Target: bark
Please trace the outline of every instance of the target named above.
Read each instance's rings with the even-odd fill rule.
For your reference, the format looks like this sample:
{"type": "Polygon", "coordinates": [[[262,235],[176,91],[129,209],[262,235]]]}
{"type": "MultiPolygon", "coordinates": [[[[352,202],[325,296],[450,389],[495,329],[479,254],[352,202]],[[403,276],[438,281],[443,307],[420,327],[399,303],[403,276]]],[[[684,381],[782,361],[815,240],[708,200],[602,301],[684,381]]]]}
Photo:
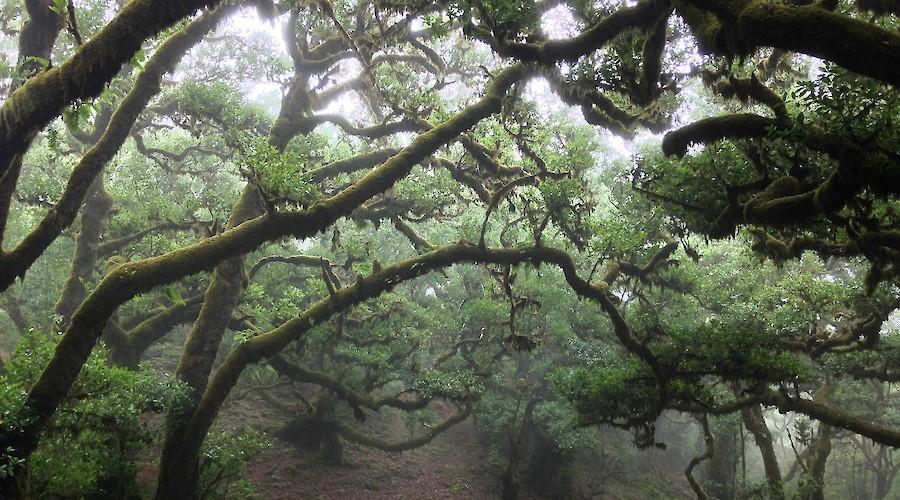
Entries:
{"type": "MultiPolygon", "coordinates": [[[[169,425],[162,450],[156,498],[161,500],[195,498],[199,479],[199,453],[182,454],[181,445],[189,431],[190,418],[204,392],[225,331],[233,312],[246,285],[245,278],[244,255],[236,254],[218,263],[206,292],[199,315],[186,341],[175,375],[191,389],[191,401],[169,415],[169,425]]],[[[290,87],[282,102],[282,108],[269,133],[268,141],[279,153],[283,153],[290,139],[303,130],[303,116],[310,113],[313,99],[308,89],[309,74],[297,67],[290,87]]],[[[234,207],[225,229],[230,230],[265,213],[264,200],[257,186],[248,182],[234,207]]],[[[295,43],[292,36],[287,43],[295,43]]],[[[291,19],[291,29],[295,20],[291,19]]]]}
{"type": "MultiPolygon", "coordinates": [[[[54,44],[64,24],[64,19],[50,8],[51,0],[28,0],[24,2],[29,17],[22,29],[19,36],[18,59],[17,68],[18,74],[17,81],[13,82],[12,92],[25,80],[34,76],[44,69],[43,61],[50,61],[54,44]]],[[[0,170],[0,243],[2,243],[9,214],[11,200],[16,188],[22,164],[23,154],[19,153],[11,157],[9,161],[9,169],[5,174],[0,170]]]]}
{"type": "Polygon", "coordinates": [[[662,146],[664,154],[682,157],[687,153],[688,147],[692,144],[703,144],[724,139],[734,139],[764,137],[776,123],[774,119],[768,118],[753,114],[748,113],[725,115],[703,119],[667,133],[664,138],[662,146]]]}
{"type": "Polygon", "coordinates": [[[73,255],[69,275],[58,300],[54,307],[54,312],[60,319],[62,325],[67,324],[74,312],[84,299],[87,293],[86,286],[93,278],[94,271],[97,263],[99,242],[113,204],[113,200],[104,188],[103,177],[99,176],[91,185],[81,217],[81,227],[76,238],[76,245],[73,255]]]}
{"type": "Polygon", "coordinates": [[[6,176],[15,157],[25,152],[37,132],[61,114],[64,107],[80,99],[86,99],[98,96],[123,65],[132,59],[146,39],[158,33],[202,8],[217,5],[217,0],[133,0],[125,5],[116,17],[95,36],[79,48],[69,60],[31,79],[10,94],[0,109],[0,179],[6,176]]]}
{"type": "MultiPolygon", "coordinates": [[[[172,70],[184,54],[195,45],[228,13],[234,10],[235,6],[231,5],[204,15],[168,39],[156,51],[137,78],[133,88],[126,96],[113,114],[105,131],[98,141],[82,158],[73,170],[65,189],[59,201],[27,236],[11,251],[0,255],[0,291],[7,289],[17,277],[24,277],[25,273],[65,228],[73,222],[89,188],[106,165],[117,153],[129,135],[131,128],[151,98],[159,92],[163,75],[172,70]]],[[[136,1],[128,5],[132,6],[146,3],[136,1]]]]}
{"type": "Polygon", "coordinates": [[[19,55],[18,66],[19,78],[23,81],[36,75],[46,68],[44,61],[49,65],[51,59],[53,46],[64,24],[64,18],[50,8],[51,0],[26,0],[24,4],[29,17],[25,23],[19,35],[18,51],[19,55]]]}
{"type": "Polygon", "coordinates": [[[574,61],[601,48],[619,34],[632,29],[650,29],[656,23],[660,16],[671,8],[671,3],[667,0],[645,0],[632,7],[620,8],[594,25],[573,38],[562,40],[553,40],[537,43],[517,43],[504,40],[494,41],[494,49],[503,57],[513,57],[523,61],[532,61],[552,65],[559,61],[574,61]]]}
{"type": "Polygon", "coordinates": [[[29,323],[22,311],[20,300],[10,292],[6,292],[4,299],[4,309],[9,317],[20,333],[24,333],[28,331],[29,323]]]}
{"type": "Polygon", "coordinates": [[[753,436],[762,457],[767,482],[771,498],[778,499],[784,499],[783,481],[771,434],[768,428],[759,405],[754,405],[749,407],[741,409],[741,416],[745,426],[753,436]]]}

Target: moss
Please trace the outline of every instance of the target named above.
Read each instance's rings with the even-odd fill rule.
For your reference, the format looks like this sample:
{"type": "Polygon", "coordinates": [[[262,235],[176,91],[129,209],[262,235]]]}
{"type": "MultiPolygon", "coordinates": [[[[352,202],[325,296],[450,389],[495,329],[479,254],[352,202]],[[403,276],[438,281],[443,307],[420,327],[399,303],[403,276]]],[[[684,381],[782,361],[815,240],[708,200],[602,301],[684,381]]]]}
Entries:
{"type": "Polygon", "coordinates": [[[195,0],[179,2],[161,2],[154,0],[133,0],[125,5],[117,16],[99,33],[82,46],[72,57],[59,66],[39,74],[14,91],[0,107],[0,177],[4,176],[15,156],[26,151],[35,134],[61,113],[64,107],[80,99],[85,99],[98,96],[107,84],[138,51],[145,40],[193,13],[200,8],[217,4],[217,0],[195,0]]]}
{"type": "Polygon", "coordinates": [[[745,114],[732,114],[702,119],[666,134],[663,140],[662,148],[664,153],[669,156],[674,155],[680,157],[684,156],[691,144],[703,144],[724,139],[740,139],[764,137],[775,124],[775,120],[754,114],[743,113],[745,114]]]}
{"type": "MultiPolygon", "coordinates": [[[[21,276],[59,235],[61,231],[73,222],[91,185],[106,165],[117,153],[129,134],[134,123],[151,98],[159,92],[161,79],[166,72],[171,71],[183,55],[236,6],[219,9],[197,20],[166,40],[153,55],[137,78],[134,86],[113,114],[105,131],[98,141],[82,158],[73,170],[62,196],[56,205],[24,239],[6,257],[7,261],[0,272],[0,290],[4,290],[12,284],[17,276],[21,276]]],[[[13,106],[18,106],[11,98],[6,103],[13,106]]]]}
{"type": "Polygon", "coordinates": [[[848,69],[894,85],[900,84],[900,34],[865,21],[855,19],[823,9],[815,5],[797,6],[760,0],[753,0],[741,11],[736,20],[737,35],[747,48],[766,46],[777,47],[802,53],[834,62],[848,69]]]}
{"type": "Polygon", "coordinates": [[[771,202],[796,195],[799,191],[800,186],[798,180],[791,176],[784,176],[774,180],[761,192],[745,205],[744,219],[758,219],[760,213],[764,213],[764,207],[771,202]]]}

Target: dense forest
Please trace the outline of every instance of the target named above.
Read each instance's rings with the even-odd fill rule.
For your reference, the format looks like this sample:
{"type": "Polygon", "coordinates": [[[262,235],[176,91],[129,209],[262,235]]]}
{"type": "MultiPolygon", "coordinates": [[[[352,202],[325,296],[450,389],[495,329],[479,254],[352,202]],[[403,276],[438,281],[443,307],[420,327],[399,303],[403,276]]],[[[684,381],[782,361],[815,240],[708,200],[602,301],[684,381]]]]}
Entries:
{"type": "Polygon", "coordinates": [[[121,499],[316,498],[900,499],[900,391],[900,92],[900,2],[884,0],[4,0],[0,13],[0,497],[121,499]]]}

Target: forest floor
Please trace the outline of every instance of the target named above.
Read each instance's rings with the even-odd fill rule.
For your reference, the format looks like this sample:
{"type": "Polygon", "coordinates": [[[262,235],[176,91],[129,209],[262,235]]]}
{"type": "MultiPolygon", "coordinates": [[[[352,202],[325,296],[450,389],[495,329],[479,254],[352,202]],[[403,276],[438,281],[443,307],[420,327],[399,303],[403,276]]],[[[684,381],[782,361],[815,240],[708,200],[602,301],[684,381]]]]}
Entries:
{"type": "MultiPolygon", "coordinates": [[[[499,465],[492,461],[488,450],[479,439],[471,417],[445,432],[423,447],[399,453],[386,452],[344,442],[344,465],[333,465],[323,462],[314,451],[296,447],[276,437],[271,437],[271,446],[248,465],[249,477],[261,499],[286,500],[374,500],[378,499],[463,500],[500,499],[499,465]]],[[[598,470],[596,457],[585,457],[576,468],[576,499],[608,500],[685,499],[694,498],[686,487],[682,473],[660,469],[657,462],[649,456],[643,476],[639,479],[614,466],[602,472],[598,470]]],[[[408,439],[412,435],[402,412],[385,409],[356,425],[383,440],[396,441],[408,439]]],[[[231,406],[227,419],[245,423],[252,421],[271,423],[280,419],[269,406],[251,396],[231,406]]],[[[523,485],[519,500],[546,499],[527,486],[523,485]]],[[[431,405],[444,416],[451,410],[438,404],[431,405]]],[[[348,411],[345,421],[353,421],[348,411]]]]}
{"type": "Polygon", "coordinates": [[[486,458],[482,449],[475,439],[472,421],[466,421],[438,437],[425,447],[400,453],[390,453],[347,444],[344,451],[345,464],[340,466],[325,464],[309,454],[296,451],[292,446],[276,440],[272,447],[252,462],[250,476],[262,498],[271,499],[339,499],[348,500],[377,499],[487,499],[499,497],[498,481],[493,473],[485,469],[486,458]]]}
{"type": "MultiPolygon", "coordinates": [[[[393,454],[344,441],[343,465],[333,465],[322,461],[316,451],[295,446],[274,436],[274,431],[289,420],[286,416],[253,394],[237,390],[220,415],[212,432],[233,431],[246,426],[265,431],[271,446],[254,458],[247,466],[247,478],[254,484],[257,498],[267,500],[376,500],[380,499],[465,500],[500,499],[500,465],[491,459],[490,451],[481,441],[471,418],[451,428],[423,447],[393,454]]],[[[675,469],[658,465],[671,461],[658,452],[649,453],[642,462],[643,473],[638,477],[617,459],[629,445],[627,436],[606,440],[601,455],[580,456],[575,462],[575,499],[618,500],[671,499],[693,498],[684,478],[681,465],[675,469]]],[[[404,413],[389,408],[377,413],[369,412],[366,422],[354,424],[359,428],[387,442],[403,441],[424,431],[421,425],[412,433],[404,413]]],[[[152,492],[157,472],[158,449],[149,456],[138,478],[148,496],[152,492]]],[[[524,484],[519,499],[524,500],[546,499],[524,484]]],[[[171,373],[176,368],[170,360],[161,361],[154,356],[158,369],[171,373]]],[[[352,415],[346,405],[338,404],[343,422],[354,422],[352,415]]],[[[436,402],[432,407],[443,419],[453,410],[436,402]]]]}
{"type": "MultiPolygon", "coordinates": [[[[265,499],[342,500],[401,499],[441,500],[452,499],[499,499],[500,488],[497,467],[490,464],[488,452],[479,442],[473,422],[468,419],[445,432],[423,447],[402,452],[387,452],[344,442],[344,464],[334,465],[323,462],[314,451],[302,449],[275,437],[271,437],[271,446],[248,465],[249,479],[253,482],[260,497],[265,499]]],[[[412,435],[402,413],[388,410],[371,414],[362,428],[384,440],[397,441],[408,439],[412,435]]],[[[247,418],[269,420],[264,404],[255,405],[251,397],[232,407],[233,416],[246,423],[247,418]]],[[[534,500],[541,498],[526,490],[521,496],[522,500],[534,500]]]]}

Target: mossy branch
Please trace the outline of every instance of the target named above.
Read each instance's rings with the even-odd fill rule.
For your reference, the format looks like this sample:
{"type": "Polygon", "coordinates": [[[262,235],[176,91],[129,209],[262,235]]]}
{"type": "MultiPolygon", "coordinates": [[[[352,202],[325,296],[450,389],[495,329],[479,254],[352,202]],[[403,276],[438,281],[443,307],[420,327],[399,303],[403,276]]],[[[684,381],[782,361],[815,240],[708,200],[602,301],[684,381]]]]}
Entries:
{"type": "Polygon", "coordinates": [[[452,415],[439,424],[432,427],[425,433],[419,436],[400,442],[389,442],[381,440],[370,435],[361,433],[346,425],[339,422],[335,423],[336,431],[345,439],[368,447],[390,452],[398,452],[418,448],[427,444],[437,436],[444,432],[453,426],[465,420],[471,413],[472,409],[471,405],[466,405],[463,409],[452,415]]]}
{"type": "MultiPolygon", "coordinates": [[[[133,88],[124,98],[112,116],[106,130],[96,144],[85,154],[74,168],[60,199],[31,232],[12,251],[0,255],[0,291],[7,289],[17,277],[21,277],[59,235],[61,231],[73,222],[90,186],[106,165],[117,153],[127,138],[133,125],[152,97],[159,92],[163,75],[172,70],[184,54],[195,45],[230,12],[236,8],[226,6],[203,16],[169,38],[156,51],[137,78],[133,88]]],[[[129,7],[146,3],[135,1],[129,7]]],[[[86,49],[93,39],[82,50],[86,49]]]]}
{"type": "Polygon", "coordinates": [[[515,58],[522,61],[538,62],[548,65],[553,65],[560,61],[574,61],[601,48],[618,35],[632,29],[647,30],[654,26],[662,14],[671,8],[671,2],[667,0],[643,0],[634,6],[619,9],[576,36],[569,39],[522,43],[500,40],[493,44],[497,52],[502,56],[515,58]]]}
{"type": "Polygon", "coordinates": [[[134,0],[127,3],[110,23],[77,50],[73,56],[62,64],[30,79],[10,95],[0,108],[0,178],[4,177],[14,156],[25,152],[35,134],[59,115],[65,107],[80,99],[85,99],[98,96],[109,82],[118,72],[140,49],[144,41],[202,8],[214,6],[220,2],[213,0],[134,0]]]}
{"type": "Polygon", "coordinates": [[[28,405],[36,417],[22,433],[0,435],[0,446],[11,446],[18,457],[27,458],[36,446],[41,432],[73,383],[94,346],[105,323],[118,307],[138,294],[212,267],[228,258],[248,253],[262,243],[285,236],[308,237],[350,214],[364,202],[389,188],[409,173],[414,166],[481,120],[500,110],[502,97],[514,83],[529,73],[523,65],[515,65],[500,72],[487,90],[484,97],[432,129],[417,136],[407,147],[345,190],[300,212],[271,214],[253,219],[193,245],[156,257],[121,265],[103,279],[75,312],[70,326],[62,337],[50,361],[28,395],[28,405]]]}
{"type": "Polygon", "coordinates": [[[900,34],[872,23],[827,10],[817,4],[797,5],[786,3],[775,3],[765,0],[689,0],[679,2],[678,11],[686,20],[697,37],[702,51],[730,57],[750,54],[762,47],[772,47],[801,53],[833,62],[848,69],[893,85],[900,85],[900,34]]]}
{"type": "Polygon", "coordinates": [[[674,155],[680,157],[685,155],[690,145],[695,144],[705,144],[724,139],[740,139],[764,137],[768,134],[771,128],[775,126],[775,120],[754,114],[740,113],[702,119],[670,132],[665,135],[662,145],[663,152],[668,156],[674,155]]]}
{"type": "Polygon", "coordinates": [[[404,399],[397,396],[390,396],[379,398],[375,398],[357,391],[325,373],[309,370],[299,365],[288,361],[280,355],[269,357],[268,362],[278,373],[300,383],[314,384],[334,392],[339,398],[345,400],[347,404],[354,408],[362,407],[377,411],[386,406],[406,411],[410,411],[425,408],[430,401],[424,398],[412,399],[404,399]]]}

